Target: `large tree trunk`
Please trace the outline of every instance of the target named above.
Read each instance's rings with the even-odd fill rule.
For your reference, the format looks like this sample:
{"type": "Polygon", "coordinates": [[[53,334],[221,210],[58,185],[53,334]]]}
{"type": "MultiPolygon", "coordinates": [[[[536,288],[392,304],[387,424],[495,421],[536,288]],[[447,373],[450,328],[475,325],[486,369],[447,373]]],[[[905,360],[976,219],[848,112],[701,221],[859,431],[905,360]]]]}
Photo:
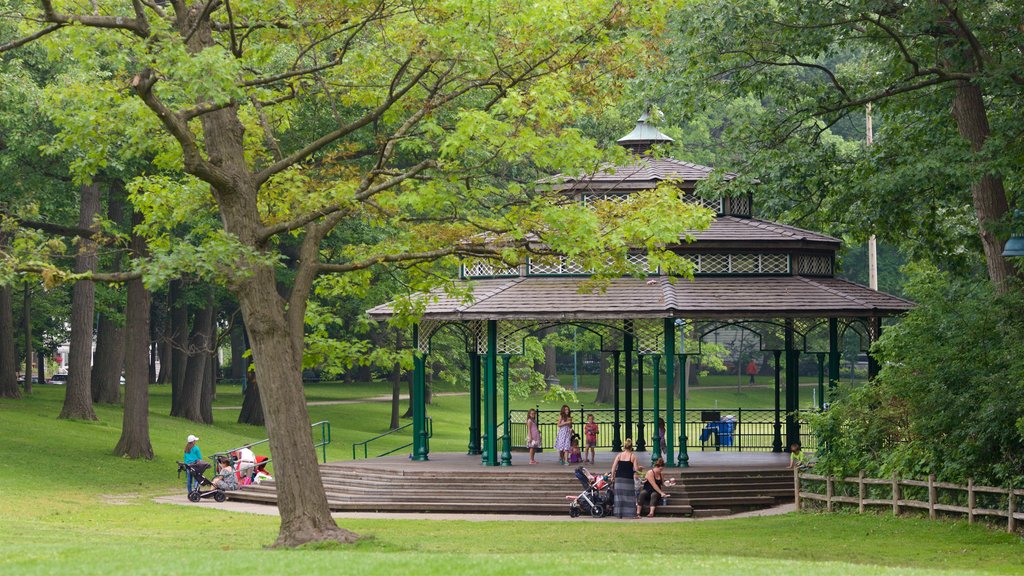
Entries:
{"type": "Polygon", "coordinates": [[[38,380],[39,383],[45,382],[45,356],[42,350],[37,353],[36,365],[38,380]]]}
{"type": "Polygon", "coordinates": [[[169,344],[170,350],[171,412],[171,416],[183,416],[184,407],[180,404],[184,385],[188,360],[188,316],[189,312],[187,300],[184,296],[184,285],[182,281],[177,280],[170,283],[169,297],[170,317],[170,335],[169,344]]]}
{"type": "MultiPolygon", "coordinates": [[[[397,429],[400,425],[400,395],[402,380],[402,370],[400,362],[395,362],[394,366],[391,373],[392,390],[391,415],[389,426],[391,430],[397,429]]],[[[401,350],[402,344],[402,334],[400,329],[396,331],[395,350],[401,350]]]]}
{"type": "MultiPolygon", "coordinates": [[[[97,328],[96,341],[91,377],[92,397],[94,403],[117,404],[120,400],[120,379],[124,361],[124,348],[125,344],[124,329],[122,325],[106,314],[101,314],[97,328]]],[[[119,226],[123,225],[124,211],[124,188],[121,182],[113,182],[109,190],[107,215],[109,220],[119,226]]],[[[121,271],[121,254],[119,250],[114,255],[111,265],[112,271],[121,271]]],[[[123,310],[119,293],[115,307],[123,310]]]]}
{"type": "Polygon", "coordinates": [[[207,306],[210,316],[210,323],[207,335],[207,344],[204,376],[200,401],[200,413],[203,423],[213,424],[212,404],[216,394],[217,361],[216,350],[217,336],[215,319],[216,313],[212,291],[208,298],[207,306]]]}
{"type": "Polygon", "coordinates": [[[246,384],[242,407],[237,423],[261,426],[265,425],[265,419],[258,384],[254,372],[246,372],[246,384]]]}
{"type": "Polygon", "coordinates": [[[294,349],[289,333],[282,300],[277,293],[273,269],[261,265],[241,286],[238,295],[251,339],[250,343],[260,381],[270,447],[275,464],[278,507],[281,513],[281,528],[275,546],[294,546],[310,542],[329,540],[350,542],[358,538],[355,534],[339,528],[331,516],[321,478],[314,447],[310,439],[309,418],[302,386],[299,355],[294,349]]]}
{"type": "Polygon", "coordinates": [[[32,395],[32,378],[33,352],[31,322],[31,291],[29,283],[25,281],[23,289],[22,320],[24,341],[25,357],[25,362],[24,371],[25,377],[23,385],[25,394],[32,395]]]}
{"type": "MultiPolygon", "coordinates": [[[[1002,256],[1003,245],[993,230],[993,226],[998,223],[1008,212],[1008,205],[1002,177],[993,173],[987,173],[971,186],[974,207],[986,260],[987,269],[990,280],[999,292],[1006,292],[1009,287],[1008,281],[1014,274],[1014,269],[1006,258],[1002,256]]],[[[969,142],[974,153],[980,153],[986,141],[991,134],[983,95],[979,86],[967,80],[958,81],[951,111],[961,136],[969,142]]]]}
{"type": "Polygon", "coordinates": [[[156,341],[157,352],[157,356],[160,367],[156,380],[156,384],[165,384],[172,383],[173,379],[171,374],[172,368],[172,354],[170,322],[167,322],[167,328],[163,331],[161,337],[156,341]]]}
{"type": "MultiPolygon", "coordinates": [[[[135,459],[139,458],[152,459],[154,455],[148,429],[149,346],[150,330],[150,313],[149,294],[141,280],[137,279],[127,283],[127,301],[125,313],[125,392],[122,431],[121,436],[114,450],[115,455],[135,459]]],[[[132,233],[132,250],[136,257],[143,257],[146,251],[144,239],[132,233]]]]}
{"type": "MultiPolygon", "coordinates": [[[[14,333],[15,328],[12,309],[11,286],[0,286],[0,397],[7,398],[21,398],[17,383],[17,360],[14,333]]],[[[25,376],[28,381],[32,378],[30,373],[25,376]]]]}
{"type": "MultiPolygon", "coordinates": [[[[69,352],[68,377],[64,405],[59,417],[65,419],[97,420],[92,403],[90,378],[91,370],[95,284],[89,281],[80,281],[75,283],[72,290],[71,332],[69,352]]],[[[94,222],[99,210],[100,193],[98,185],[94,183],[81,187],[79,228],[95,228],[94,222]]],[[[96,245],[93,241],[79,238],[79,249],[75,261],[75,273],[81,273],[95,270],[97,265],[96,245]]]]}
{"type": "MultiPolygon", "coordinates": [[[[310,423],[301,377],[302,333],[306,288],[297,292],[304,297],[287,304],[278,292],[274,268],[261,262],[242,260],[243,272],[231,287],[240,303],[260,384],[270,448],[275,465],[275,483],[281,526],[275,547],[289,547],[319,541],[353,542],[358,535],[339,528],[331,516],[309,430],[310,423]]],[[[237,105],[231,105],[200,116],[205,145],[211,172],[207,172],[220,213],[226,231],[235,236],[242,245],[261,248],[258,184],[250,171],[244,149],[244,129],[238,115],[237,105]]],[[[179,18],[180,29],[196,28],[188,42],[188,49],[194,53],[214,45],[209,22],[200,9],[179,18]]],[[[310,284],[315,271],[315,259],[300,261],[296,283],[310,284]]]]}
{"type": "Polygon", "coordinates": [[[545,359],[544,368],[545,382],[547,383],[547,387],[550,387],[551,383],[558,383],[557,364],[557,351],[554,345],[545,345],[543,347],[545,359]]]}
{"type": "Polygon", "coordinates": [[[614,376],[612,372],[613,368],[610,364],[609,360],[611,353],[601,351],[600,354],[600,360],[599,383],[595,403],[606,404],[613,402],[614,398],[614,376]]]}
{"type": "Polygon", "coordinates": [[[238,318],[234,323],[230,334],[231,354],[231,378],[235,380],[243,380],[246,376],[247,362],[244,356],[246,348],[244,333],[244,323],[238,318]]]}
{"type": "Polygon", "coordinates": [[[125,333],[124,328],[106,314],[101,314],[97,329],[96,346],[91,376],[92,398],[94,403],[117,404],[120,400],[120,378],[124,361],[125,347],[125,333]]]}
{"type": "Polygon", "coordinates": [[[204,308],[197,310],[193,321],[192,330],[188,344],[188,357],[179,399],[180,417],[199,423],[208,423],[203,419],[201,409],[209,355],[209,350],[212,345],[209,339],[213,310],[212,303],[208,303],[204,308]]]}

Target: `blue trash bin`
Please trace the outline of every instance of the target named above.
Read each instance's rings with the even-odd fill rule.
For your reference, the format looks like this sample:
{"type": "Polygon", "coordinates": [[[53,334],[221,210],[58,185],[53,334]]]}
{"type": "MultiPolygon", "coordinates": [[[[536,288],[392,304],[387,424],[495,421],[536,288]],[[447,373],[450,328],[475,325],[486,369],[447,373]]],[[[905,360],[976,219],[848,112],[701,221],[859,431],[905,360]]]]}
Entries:
{"type": "Polygon", "coordinates": [[[728,416],[718,423],[718,438],[720,446],[733,446],[733,436],[735,432],[736,422],[732,417],[728,416]]]}

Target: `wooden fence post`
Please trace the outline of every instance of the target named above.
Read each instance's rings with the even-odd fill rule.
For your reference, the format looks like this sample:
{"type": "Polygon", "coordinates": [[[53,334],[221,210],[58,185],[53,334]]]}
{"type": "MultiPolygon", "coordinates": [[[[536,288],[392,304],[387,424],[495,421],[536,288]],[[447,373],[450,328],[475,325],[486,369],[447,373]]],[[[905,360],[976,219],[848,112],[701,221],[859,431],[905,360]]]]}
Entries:
{"type": "Polygon", "coordinates": [[[865,502],[864,504],[865,496],[864,471],[860,469],[858,477],[858,509],[859,513],[863,514],[865,510],[865,502]]]}
{"type": "Polygon", "coordinates": [[[833,512],[833,500],[832,500],[834,492],[833,483],[833,476],[826,476],[826,502],[827,512],[833,512]]]}
{"type": "Polygon", "coordinates": [[[800,474],[799,467],[794,467],[794,500],[797,511],[800,511],[801,507],[800,490],[800,474]]]}
{"type": "Polygon", "coordinates": [[[898,478],[896,473],[894,472],[892,476],[892,510],[894,515],[899,515],[900,509],[899,501],[901,498],[901,492],[898,478]]]}
{"type": "Polygon", "coordinates": [[[1011,486],[1009,491],[1008,500],[1008,524],[1007,531],[1013,534],[1016,530],[1016,520],[1014,515],[1016,512],[1017,504],[1016,499],[1016,495],[1012,486],[1011,486]]]}
{"type": "Polygon", "coordinates": [[[929,517],[931,520],[935,520],[937,516],[936,510],[937,492],[935,485],[935,474],[929,474],[928,479],[928,495],[929,517]]]}
{"type": "Polygon", "coordinates": [[[974,489],[974,478],[968,478],[968,518],[969,524],[973,524],[975,521],[975,515],[974,511],[976,506],[976,497],[974,489]]]}

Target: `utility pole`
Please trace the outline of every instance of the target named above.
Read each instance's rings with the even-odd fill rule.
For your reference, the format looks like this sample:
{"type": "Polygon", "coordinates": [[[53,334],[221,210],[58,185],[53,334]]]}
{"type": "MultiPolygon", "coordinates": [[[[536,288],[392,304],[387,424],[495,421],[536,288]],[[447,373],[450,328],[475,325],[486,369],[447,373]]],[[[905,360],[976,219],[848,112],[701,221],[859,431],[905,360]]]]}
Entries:
{"type": "MultiPolygon", "coordinates": [[[[876,236],[871,234],[868,241],[868,257],[869,279],[869,287],[873,290],[878,290],[877,250],[876,236]]],[[[868,146],[873,145],[873,131],[871,111],[873,105],[869,102],[866,107],[866,142],[868,146]]]]}

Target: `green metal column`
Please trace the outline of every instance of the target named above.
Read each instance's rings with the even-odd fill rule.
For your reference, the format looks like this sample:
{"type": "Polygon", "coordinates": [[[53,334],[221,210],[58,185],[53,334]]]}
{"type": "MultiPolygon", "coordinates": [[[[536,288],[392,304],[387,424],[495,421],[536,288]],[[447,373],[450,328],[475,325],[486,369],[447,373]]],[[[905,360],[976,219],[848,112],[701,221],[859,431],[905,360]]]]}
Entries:
{"type": "Polygon", "coordinates": [[[612,452],[620,452],[622,449],[622,443],[620,413],[620,400],[619,396],[620,392],[620,351],[614,351],[613,355],[614,371],[613,375],[614,389],[614,416],[613,429],[612,452]]]}
{"type": "Polygon", "coordinates": [[[829,330],[829,365],[828,369],[829,379],[829,400],[830,402],[840,379],[840,353],[838,323],[838,319],[834,318],[829,318],[828,322],[829,330]]]}
{"type": "Polygon", "coordinates": [[[825,353],[817,353],[818,373],[818,378],[817,407],[819,411],[824,409],[824,398],[825,394],[824,377],[824,361],[825,353]]]}
{"type": "Polygon", "coordinates": [[[625,332],[623,338],[624,347],[625,365],[625,423],[626,439],[633,439],[633,416],[632,393],[633,369],[633,329],[632,322],[627,321],[625,323],[625,332]]]}
{"type": "MultiPolygon", "coordinates": [[[[658,430],[658,420],[660,416],[659,391],[660,385],[659,381],[660,371],[660,355],[655,355],[652,357],[653,363],[653,395],[652,420],[655,430],[658,430]]],[[[661,451],[660,442],[652,442],[651,453],[651,461],[652,463],[661,457],[661,451]]]]}
{"type": "Polygon", "coordinates": [[[510,355],[502,355],[503,365],[503,431],[502,438],[503,444],[501,458],[501,466],[511,466],[511,446],[509,414],[509,373],[510,355]]]}
{"type": "Polygon", "coordinates": [[[675,461],[674,447],[675,439],[674,404],[675,368],[676,349],[675,340],[675,329],[674,318],[664,318],[664,349],[666,380],[666,452],[663,456],[667,464],[675,461]]]}
{"type": "MultiPolygon", "coordinates": [[[[873,380],[877,375],[880,369],[880,365],[874,354],[871,354],[869,349],[868,358],[868,379],[873,380]]],[[[870,344],[874,344],[877,338],[881,336],[882,330],[881,317],[868,318],[868,321],[873,329],[872,331],[874,336],[870,344]]]]}
{"type": "Polygon", "coordinates": [[[680,388],[679,407],[680,413],[679,434],[678,438],[679,442],[679,449],[677,465],[682,468],[688,467],[688,439],[686,434],[687,412],[686,397],[687,375],[687,361],[688,353],[679,354],[680,366],[680,388]]]}
{"type": "Polygon", "coordinates": [[[781,385],[781,361],[782,351],[778,350],[774,350],[774,376],[775,380],[774,395],[774,423],[773,452],[779,453],[783,452],[781,430],[781,407],[780,403],[781,385]]]}
{"type": "Polygon", "coordinates": [[[638,360],[637,366],[638,388],[638,421],[636,431],[636,436],[634,445],[636,451],[644,452],[647,448],[645,438],[644,392],[644,376],[645,356],[641,354],[637,356],[638,360]]]}
{"type": "MultiPolygon", "coordinates": [[[[477,455],[481,454],[481,446],[480,442],[481,432],[481,359],[478,352],[474,351],[469,354],[470,390],[470,421],[469,432],[468,455],[477,455]]],[[[475,348],[476,344],[474,341],[473,345],[475,348]]]]}
{"type": "Polygon", "coordinates": [[[413,333],[414,351],[413,355],[414,361],[413,386],[411,402],[413,418],[413,446],[412,461],[428,461],[428,451],[426,439],[425,376],[426,355],[420,352],[419,345],[419,335],[418,326],[414,326],[413,333]]]}
{"type": "Polygon", "coordinates": [[[799,443],[799,418],[798,414],[799,402],[799,353],[795,345],[795,334],[793,321],[789,318],[785,325],[786,371],[786,449],[795,443],[799,443]]]}
{"type": "Polygon", "coordinates": [[[497,320],[487,320],[487,353],[485,362],[484,403],[484,410],[485,438],[483,459],[486,466],[498,466],[497,443],[497,357],[496,349],[497,343],[497,320]]]}

